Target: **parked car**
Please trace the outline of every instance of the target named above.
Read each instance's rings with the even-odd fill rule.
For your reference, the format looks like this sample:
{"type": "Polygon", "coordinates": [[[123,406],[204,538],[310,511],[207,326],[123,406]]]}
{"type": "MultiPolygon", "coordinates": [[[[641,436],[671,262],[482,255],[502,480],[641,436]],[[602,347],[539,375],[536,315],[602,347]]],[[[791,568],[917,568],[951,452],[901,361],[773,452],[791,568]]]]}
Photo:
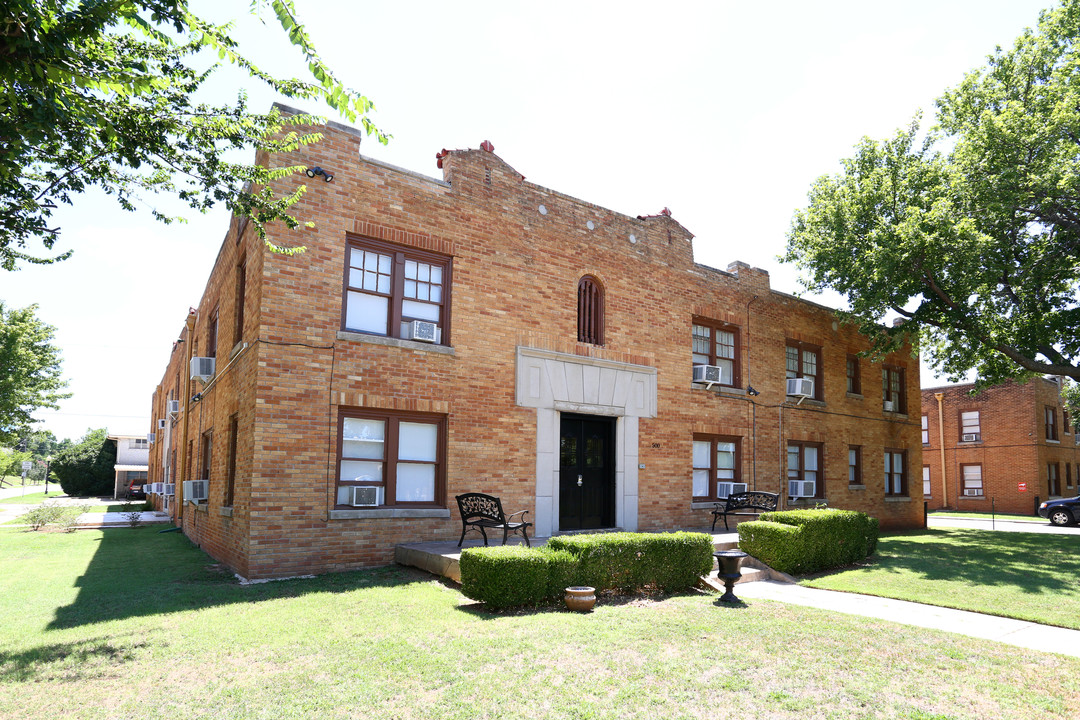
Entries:
{"type": "Polygon", "coordinates": [[[130,485],[127,494],[127,499],[145,499],[146,497],[143,484],[139,483],[130,485]]]}
{"type": "Polygon", "coordinates": [[[1064,498],[1043,502],[1039,505],[1038,513],[1041,517],[1046,518],[1053,524],[1059,526],[1065,526],[1080,521],[1080,496],[1071,498],[1064,498]]]}

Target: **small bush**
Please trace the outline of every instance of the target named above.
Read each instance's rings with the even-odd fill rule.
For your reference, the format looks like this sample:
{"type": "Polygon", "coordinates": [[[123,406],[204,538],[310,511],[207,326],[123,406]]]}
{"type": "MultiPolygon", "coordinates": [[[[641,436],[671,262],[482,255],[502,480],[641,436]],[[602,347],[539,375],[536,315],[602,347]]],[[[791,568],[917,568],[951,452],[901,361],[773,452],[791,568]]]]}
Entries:
{"type": "Polygon", "coordinates": [[[629,591],[652,585],[668,592],[683,590],[693,586],[711,570],[713,547],[711,536],[703,533],[623,533],[559,536],[548,540],[548,548],[568,551],[578,558],[580,584],[592,586],[598,590],[613,589],[629,591]]]}
{"type": "Polygon", "coordinates": [[[55,524],[69,532],[74,530],[79,516],[88,511],[90,505],[68,506],[44,503],[31,509],[20,518],[35,531],[39,530],[43,527],[55,524]]]}
{"type": "Polygon", "coordinates": [[[544,601],[549,595],[549,554],[522,546],[469,548],[461,552],[459,564],[461,575],[462,592],[469,598],[483,602],[493,608],[535,605],[544,601]]]}
{"type": "Polygon", "coordinates": [[[860,512],[837,510],[794,510],[762,513],[758,521],[740,523],[738,527],[741,549],[777,570],[791,574],[806,574],[850,564],[864,559],[875,551],[878,537],[878,520],[860,512]]]}

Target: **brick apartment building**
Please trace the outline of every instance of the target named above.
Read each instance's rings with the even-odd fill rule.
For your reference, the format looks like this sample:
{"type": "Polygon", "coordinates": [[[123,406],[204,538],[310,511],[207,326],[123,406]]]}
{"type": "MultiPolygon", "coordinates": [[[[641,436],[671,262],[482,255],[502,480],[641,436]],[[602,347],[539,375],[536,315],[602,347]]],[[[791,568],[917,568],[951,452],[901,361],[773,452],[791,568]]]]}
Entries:
{"type": "Polygon", "coordinates": [[[1076,445],[1077,439],[1060,395],[1060,385],[1055,378],[1035,378],[1023,384],[1011,382],[975,393],[973,384],[922,389],[923,492],[931,509],[946,507],[953,509],[990,512],[992,502],[997,512],[1034,514],[1039,500],[1078,494],[1080,479],[1080,457],[1076,445]]]}
{"type": "MultiPolygon", "coordinates": [[[[770,289],[768,272],[736,262],[723,271],[694,263],[690,233],[668,213],[629,217],[527,182],[485,142],[480,149],[439,152],[440,180],[361,157],[359,131],[330,122],[321,142],[280,161],[322,168],[331,175],[311,178],[297,214],[314,229],[270,228],[268,241],[307,249],[298,255],[274,254],[240,221],[233,219],[200,302],[188,317],[152,402],[155,421],[150,480],[176,495],[159,495],[190,538],[243,577],[260,578],[388,564],[396,543],[457,539],[461,530],[454,495],[473,490],[499,495],[507,511],[527,510],[537,536],[590,527],[635,530],[706,529],[714,500],[741,486],[781,493],[786,507],[829,506],[867,511],[889,528],[920,525],[919,360],[906,351],[877,364],[856,355],[868,346],[852,328],[840,325],[830,309],[770,289]],[[183,479],[206,479],[206,500],[193,505],[183,498],[183,479]],[[217,360],[203,380],[189,382],[191,357],[217,360]]],[[[288,192],[301,181],[290,177],[277,189],[288,192]]]]}

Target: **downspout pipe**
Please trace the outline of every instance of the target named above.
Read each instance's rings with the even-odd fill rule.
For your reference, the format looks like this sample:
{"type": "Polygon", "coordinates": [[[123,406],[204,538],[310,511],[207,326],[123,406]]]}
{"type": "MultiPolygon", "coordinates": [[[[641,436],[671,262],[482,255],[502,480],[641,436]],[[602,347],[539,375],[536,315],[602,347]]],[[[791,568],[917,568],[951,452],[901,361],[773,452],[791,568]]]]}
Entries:
{"type": "Polygon", "coordinates": [[[181,443],[179,448],[180,454],[180,473],[175,482],[177,503],[177,522],[180,527],[182,526],[185,499],[183,495],[183,482],[186,478],[189,471],[188,464],[188,440],[190,416],[189,410],[191,405],[192,385],[190,374],[190,367],[194,344],[193,340],[196,320],[196,312],[192,307],[186,320],[186,360],[184,365],[181,369],[184,380],[183,408],[184,416],[182,426],[181,443]]]}
{"type": "Polygon", "coordinates": [[[948,498],[946,468],[947,470],[944,438],[943,415],[943,399],[944,393],[936,391],[935,395],[938,405],[939,435],[939,447],[943,492],[943,507],[947,508],[949,504],[948,498]]]}

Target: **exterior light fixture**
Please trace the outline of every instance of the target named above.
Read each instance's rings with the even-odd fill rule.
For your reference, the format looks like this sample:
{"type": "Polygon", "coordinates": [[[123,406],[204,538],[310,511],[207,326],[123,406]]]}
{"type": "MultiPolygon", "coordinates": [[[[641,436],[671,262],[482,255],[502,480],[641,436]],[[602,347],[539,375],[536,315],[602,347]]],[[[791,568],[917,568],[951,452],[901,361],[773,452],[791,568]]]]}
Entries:
{"type": "Polygon", "coordinates": [[[310,178],[314,178],[318,176],[322,176],[325,182],[332,182],[334,178],[334,174],[319,167],[314,167],[306,169],[305,174],[310,178]]]}
{"type": "Polygon", "coordinates": [[[751,396],[756,396],[760,395],[760,392],[752,387],[751,385],[748,385],[746,389],[747,394],[751,396]]]}

